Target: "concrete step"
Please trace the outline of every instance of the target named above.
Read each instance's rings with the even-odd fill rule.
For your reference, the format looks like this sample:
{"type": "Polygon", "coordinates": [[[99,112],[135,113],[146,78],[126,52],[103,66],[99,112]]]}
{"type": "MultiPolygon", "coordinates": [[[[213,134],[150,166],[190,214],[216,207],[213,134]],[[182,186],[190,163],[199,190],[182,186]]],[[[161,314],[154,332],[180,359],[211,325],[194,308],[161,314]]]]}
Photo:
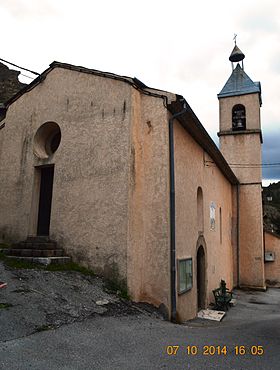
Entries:
{"type": "Polygon", "coordinates": [[[60,257],[25,257],[11,256],[7,256],[7,258],[14,259],[15,259],[28,262],[41,264],[45,265],[54,264],[63,264],[71,262],[71,258],[69,257],[64,256],[60,257]]]}
{"type": "Polygon", "coordinates": [[[61,249],[21,249],[11,248],[13,249],[9,249],[4,253],[8,256],[31,257],[59,257],[64,256],[64,251],[61,249]]]}
{"type": "Polygon", "coordinates": [[[45,250],[50,249],[52,250],[57,248],[57,246],[56,242],[53,241],[49,242],[30,242],[24,241],[13,245],[12,248],[13,249],[35,249],[39,250],[40,249],[45,250]]]}
{"type": "Polygon", "coordinates": [[[27,242],[36,243],[47,243],[51,241],[49,237],[50,236],[28,236],[26,240],[27,242]]]}
{"type": "Polygon", "coordinates": [[[30,236],[24,241],[22,241],[12,246],[12,248],[9,248],[4,251],[5,255],[9,258],[15,258],[21,260],[25,260],[30,262],[41,263],[45,265],[52,263],[66,263],[72,260],[71,258],[66,256],[63,249],[57,247],[57,243],[49,238],[48,236],[30,236]]]}

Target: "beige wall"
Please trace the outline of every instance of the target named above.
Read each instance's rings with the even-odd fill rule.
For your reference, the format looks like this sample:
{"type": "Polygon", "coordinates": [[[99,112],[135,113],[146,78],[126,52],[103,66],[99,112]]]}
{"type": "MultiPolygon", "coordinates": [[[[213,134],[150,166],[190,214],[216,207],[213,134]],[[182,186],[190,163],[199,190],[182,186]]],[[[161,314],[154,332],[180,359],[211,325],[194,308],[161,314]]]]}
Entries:
{"type": "Polygon", "coordinates": [[[197,193],[198,187],[201,187],[203,193],[204,221],[204,230],[203,235],[206,246],[205,250],[206,258],[206,306],[213,301],[213,295],[212,290],[218,287],[222,278],[226,281],[228,288],[233,288],[233,263],[232,230],[232,207],[233,201],[231,184],[227,181],[218,168],[214,165],[209,167],[205,165],[205,160],[212,160],[183,128],[177,121],[174,126],[175,154],[176,209],[176,247],[177,259],[182,259],[191,257],[193,262],[193,288],[177,298],[178,317],[181,322],[196,316],[197,312],[196,259],[197,250],[200,244],[198,240],[201,235],[198,230],[197,213],[197,193]],[[216,219],[215,230],[210,229],[210,202],[214,202],[216,206],[216,219]],[[220,207],[222,212],[222,240],[220,237],[220,226],[219,211],[220,207]]]}
{"type": "Polygon", "coordinates": [[[263,234],[262,204],[261,193],[261,185],[245,185],[240,187],[240,197],[239,195],[240,203],[240,221],[239,219],[240,235],[239,237],[240,247],[239,261],[240,265],[240,286],[249,286],[259,288],[264,288],[265,285],[264,272],[263,234]]]}
{"type": "Polygon", "coordinates": [[[259,111],[260,106],[259,95],[258,93],[236,96],[221,98],[219,100],[220,127],[220,131],[232,130],[232,108],[237,104],[243,104],[246,109],[246,129],[260,129],[260,109],[259,111]]]}
{"type": "Polygon", "coordinates": [[[170,307],[170,266],[169,261],[170,257],[169,236],[170,232],[169,225],[169,163],[168,140],[168,122],[167,111],[164,107],[162,99],[145,96],[134,90],[132,97],[133,101],[131,155],[131,170],[129,204],[129,231],[128,254],[128,289],[133,292],[133,299],[137,301],[145,301],[158,306],[162,303],[168,311],[170,307]]]}
{"type": "Polygon", "coordinates": [[[240,134],[236,135],[234,134],[232,135],[226,135],[220,137],[220,149],[228,163],[231,165],[233,171],[238,179],[242,183],[252,183],[257,182],[261,183],[262,177],[261,166],[248,167],[248,164],[254,164],[258,165],[262,163],[260,135],[258,134],[240,134]],[[235,165],[240,163],[243,167],[237,166],[235,165]],[[247,165],[245,168],[244,164],[247,165]]]}
{"type": "Polygon", "coordinates": [[[273,287],[280,287],[280,237],[272,234],[272,233],[265,232],[264,234],[265,238],[265,252],[273,252],[275,255],[275,261],[271,262],[265,262],[265,276],[267,285],[273,287]]]}
{"type": "MultiPolygon", "coordinates": [[[[259,94],[250,94],[224,98],[219,99],[220,115],[220,133],[227,131],[231,134],[220,135],[220,148],[222,153],[240,182],[239,191],[239,273],[240,271],[239,282],[240,286],[246,286],[258,288],[265,288],[263,254],[263,227],[262,210],[261,187],[262,176],[260,163],[262,163],[261,150],[261,140],[260,133],[247,131],[247,133],[232,131],[232,109],[235,104],[244,104],[246,111],[246,130],[260,130],[260,109],[259,94]]],[[[235,259],[237,262],[237,255],[235,259]]]]}
{"type": "Polygon", "coordinates": [[[131,88],[128,84],[92,75],[74,72],[60,68],[56,68],[47,75],[45,80],[31,91],[25,94],[9,107],[6,119],[6,126],[0,133],[4,138],[0,161],[0,201],[2,209],[0,220],[0,236],[14,241],[24,239],[30,234],[36,234],[36,219],[32,221],[31,203],[34,178],[34,167],[40,165],[54,163],[55,167],[50,236],[57,241],[77,261],[94,269],[98,272],[102,271],[110,275],[114,273],[122,279],[126,277],[128,202],[129,151],[131,111],[131,88]],[[39,127],[47,121],[54,121],[59,125],[62,133],[61,143],[56,153],[47,160],[38,159],[33,153],[33,137],[39,127]]]}

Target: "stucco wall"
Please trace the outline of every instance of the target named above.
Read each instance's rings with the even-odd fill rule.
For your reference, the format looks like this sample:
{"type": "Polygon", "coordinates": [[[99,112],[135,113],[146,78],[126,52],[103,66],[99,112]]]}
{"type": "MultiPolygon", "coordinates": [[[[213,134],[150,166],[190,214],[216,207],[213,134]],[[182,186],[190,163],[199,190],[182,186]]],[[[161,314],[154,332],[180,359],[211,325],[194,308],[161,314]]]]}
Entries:
{"type": "Polygon", "coordinates": [[[130,203],[128,257],[128,289],[133,292],[133,299],[137,301],[145,301],[158,306],[162,303],[168,312],[170,304],[170,270],[169,263],[170,255],[169,236],[170,232],[169,225],[169,163],[168,140],[168,122],[167,111],[163,104],[163,99],[145,96],[133,91],[133,105],[131,153],[130,203]]]}
{"type": "Polygon", "coordinates": [[[260,113],[259,106],[260,108],[259,93],[249,94],[245,95],[228,97],[219,99],[220,126],[220,131],[226,131],[232,129],[232,108],[237,104],[243,104],[246,109],[246,129],[260,129],[260,113]]]}
{"type": "Polygon", "coordinates": [[[52,163],[55,165],[50,234],[75,260],[96,270],[111,275],[112,271],[122,279],[126,277],[128,196],[128,184],[131,107],[131,88],[128,84],[110,79],[67,70],[56,68],[47,75],[46,79],[31,91],[25,94],[9,107],[6,119],[6,126],[0,133],[4,138],[0,161],[0,201],[1,205],[0,226],[0,236],[14,241],[24,239],[29,234],[36,234],[36,213],[32,204],[32,190],[34,179],[35,166],[52,163]],[[47,121],[55,121],[60,127],[62,136],[59,148],[49,159],[38,159],[33,153],[33,138],[38,128],[47,121]]]}
{"type": "Polygon", "coordinates": [[[239,238],[240,242],[240,251],[239,255],[240,271],[240,286],[247,286],[263,288],[265,284],[264,277],[264,270],[263,237],[262,208],[261,189],[261,185],[244,185],[240,187],[240,226],[240,234],[239,238]]]}
{"type": "Polygon", "coordinates": [[[263,250],[263,230],[262,210],[261,187],[262,174],[260,164],[262,163],[261,150],[261,139],[260,132],[253,132],[249,130],[260,130],[260,107],[259,94],[249,94],[219,99],[220,115],[220,132],[227,131],[228,135],[220,135],[220,149],[239,181],[240,182],[239,193],[239,256],[240,285],[260,288],[264,288],[265,284],[264,277],[263,250]],[[232,130],[232,109],[235,104],[244,104],[246,111],[246,131],[237,132],[232,130]]]}
{"type": "Polygon", "coordinates": [[[221,278],[225,280],[228,288],[232,288],[233,284],[232,218],[233,214],[232,209],[233,200],[232,195],[232,186],[215,165],[207,166],[205,160],[212,160],[177,121],[175,122],[174,129],[175,153],[176,210],[176,247],[177,259],[192,258],[193,264],[193,288],[187,292],[178,296],[177,301],[178,319],[182,321],[195,317],[197,313],[197,287],[196,283],[197,265],[197,249],[202,243],[203,236],[205,244],[206,266],[206,289],[205,306],[214,301],[212,290],[219,287],[221,278]],[[204,228],[203,234],[199,232],[197,218],[197,191],[200,186],[203,192],[204,228]],[[216,209],[215,230],[210,229],[210,203],[215,202],[216,209]],[[221,224],[219,217],[220,207],[222,218],[222,231],[220,235],[221,224]]]}
{"type": "Polygon", "coordinates": [[[265,238],[265,252],[273,252],[275,256],[275,261],[271,262],[265,262],[265,277],[267,285],[273,287],[280,287],[280,237],[272,234],[272,233],[265,232],[264,234],[265,238]]]}
{"type": "Polygon", "coordinates": [[[262,175],[262,170],[260,164],[262,163],[260,135],[258,134],[240,134],[236,135],[235,134],[231,135],[220,136],[220,149],[227,161],[231,166],[233,171],[238,179],[242,183],[252,183],[257,182],[261,183],[262,175]]]}

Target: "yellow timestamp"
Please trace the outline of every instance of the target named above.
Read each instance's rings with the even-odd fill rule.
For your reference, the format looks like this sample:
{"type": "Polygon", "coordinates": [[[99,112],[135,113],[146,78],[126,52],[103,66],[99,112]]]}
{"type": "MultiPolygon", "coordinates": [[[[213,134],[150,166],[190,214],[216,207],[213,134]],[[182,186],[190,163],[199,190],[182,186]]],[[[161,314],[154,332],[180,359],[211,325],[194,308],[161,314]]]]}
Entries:
{"type": "Polygon", "coordinates": [[[237,345],[233,347],[229,347],[225,345],[205,345],[200,347],[196,345],[189,345],[185,346],[175,345],[167,345],[166,348],[166,354],[169,356],[176,356],[179,352],[183,352],[185,354],[189,356],[203,355],[204,356],[225,356],[229,354],[233,354],[237,356],[249,355],[256,356],[260,356],[264,355],[264,347],[260,345],[244,346],[246,345],[237,345]]]}

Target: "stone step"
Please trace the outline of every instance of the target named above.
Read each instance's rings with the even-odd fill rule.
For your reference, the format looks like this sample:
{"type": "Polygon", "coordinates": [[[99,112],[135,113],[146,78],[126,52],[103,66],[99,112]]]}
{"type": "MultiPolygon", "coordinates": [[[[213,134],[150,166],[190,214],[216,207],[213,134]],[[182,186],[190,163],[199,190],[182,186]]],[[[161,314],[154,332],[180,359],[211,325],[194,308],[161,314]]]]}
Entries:
{"type": "Polygon", "coordinates": [[[65,264],[71,262],[71,258],[69,257],[64,256],[60,257],[25,257],[11,256],[7,256],[7,258],[14,259],[15,259],[32,263],[42,264],[44,265],[55,264],[65,264]]]}
{"type": "Polygon", "coordinates": [[[27,242],[36,243],[47,243],[51,241],[52,240],[48,237],[50,236],[28,236],[26,240],[27,242]]]}
{"type": "Polygon", "coordinates": [[[40,242],[22,241],[24,242],[20,242],[12,246],[13,249],[38,249],[36,250],[43,249],[43,250],[50,249],[56,249],[57,247],[57,246],[56,242],[52,241],[46,242],[40,242]]]}
{"type": "Polygon", "coordinates": [[[12,249],[8,249],[5,253],[7,256],[11,256],[28,257],[59,257],[64,256],[64,251],[61,249],[22,249],[10,248],[12,249]]]}

